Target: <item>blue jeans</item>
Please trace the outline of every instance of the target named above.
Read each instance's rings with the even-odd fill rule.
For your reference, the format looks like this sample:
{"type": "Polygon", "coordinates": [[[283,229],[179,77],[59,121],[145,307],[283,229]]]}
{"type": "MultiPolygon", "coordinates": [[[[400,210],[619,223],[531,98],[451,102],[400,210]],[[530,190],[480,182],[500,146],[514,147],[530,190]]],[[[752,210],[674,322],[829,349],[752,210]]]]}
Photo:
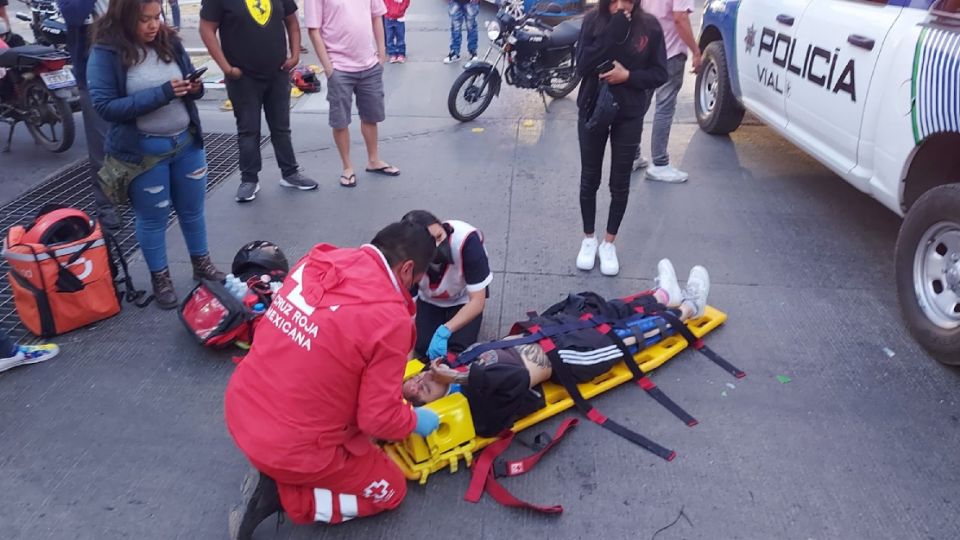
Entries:
{"type": "Polygon", "coordinates": [[[451,21],[451,40],[450,53],[459,55],[461,49],[462,37],[462,27],[466,22],[467,32],[467,47],[469,54],[476,55],[478,47],[478,39],[477,18],[479,11],[479,4],[471,2],[464,5],[458,4],[455,0],[450,0],[448,4],[448,10],[451,21]]]}
{"type": "Polygon", "coordinates": [[[10,339],[1,329],[0,331],[0,358],[9,358],[15,356],[17,353],[17,344],[10,339]]]}
{"type": "Polygon", "coordinates": [[[190,255],[195,256],[206,255],[208,251],[204,215],[204,203],[207,180],[207,165],[204,151],[188,130],[178,135],[169,137],[140,134],[140,149],[146,155],[161,155],[180,148],[175,154],[161,161],[154,167],[135,178],[129,188],[129,197],[135,213],[136,236],[150,272],[156,272],[167,268],[165,236],[171,207],[176,210],[183,235],[190,255]]]}
{"type": "Polygon", "coordinates": [[[389,56],[402,55],[406,56],[405,29],[405,22],[385,17],[386,51],[389,56]]]}

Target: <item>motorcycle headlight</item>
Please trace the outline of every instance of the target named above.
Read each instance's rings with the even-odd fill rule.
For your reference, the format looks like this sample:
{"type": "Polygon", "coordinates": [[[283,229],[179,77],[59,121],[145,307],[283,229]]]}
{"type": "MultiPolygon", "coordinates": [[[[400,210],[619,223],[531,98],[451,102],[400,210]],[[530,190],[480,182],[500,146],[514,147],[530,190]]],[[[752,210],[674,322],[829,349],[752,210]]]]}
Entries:
{"type": "Polygon", "coordinates": [[[494,41],[500,37],[501,31],[501,27],[498,21],[488,21],[486,26],[488,39],[494,41]]]}

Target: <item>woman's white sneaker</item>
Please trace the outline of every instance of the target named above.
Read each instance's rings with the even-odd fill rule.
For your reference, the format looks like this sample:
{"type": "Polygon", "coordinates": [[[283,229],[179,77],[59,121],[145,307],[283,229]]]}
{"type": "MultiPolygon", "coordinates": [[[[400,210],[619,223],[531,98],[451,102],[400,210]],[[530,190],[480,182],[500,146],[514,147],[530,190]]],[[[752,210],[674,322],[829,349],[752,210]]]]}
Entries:
{"type": "Polygon", "coordinates": [[[588,271],[593,269],[597,255],[598,249],[598,242],[595,236],[583,238],[580,250],[577,257],[576,265],[578,269],[588,271]]]}
{"type": "Polygon", "coordinates": [[[682,303],[683,297],[683,293],[678,282],[674,267],[669,259],[664,258],[659,261],[657,266],[658,274],[655,280],[656,285],[668,295],[668,299],[666,303],[666,307],[677,307],[682,303]]]}
{"type": "Polygon", "coordinates": [[[619,263],[617,257],[615,245],[605,241],[600,244],[598,251],[600,262],[600,269],[602,274],[608,276],[616,276],[619,272],[619,263]]]}

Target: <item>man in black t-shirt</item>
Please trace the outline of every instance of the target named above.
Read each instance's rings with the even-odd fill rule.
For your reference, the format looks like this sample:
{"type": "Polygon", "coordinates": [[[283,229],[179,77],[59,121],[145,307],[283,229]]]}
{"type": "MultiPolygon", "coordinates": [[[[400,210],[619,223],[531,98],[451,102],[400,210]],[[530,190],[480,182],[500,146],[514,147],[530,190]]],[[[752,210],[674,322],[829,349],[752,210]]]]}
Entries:
{"type": "Polygon", "coordinates": [[[318,187],[316,182],[300,173],[292,145],[290,130],[290,86],[289,71],[299,64],[300,31],[295,0],[202,0],[200,30],[201,37],[210,55],[223,71],[227,90],[237,122],[241,181],[236,198],[238,202],[252,202],[260,188],[258,174],[261,170],[260,133],[261,109],[266,117],[276,158],[282,174],[281,186],[304,190],[312,190],[318,187]]]}

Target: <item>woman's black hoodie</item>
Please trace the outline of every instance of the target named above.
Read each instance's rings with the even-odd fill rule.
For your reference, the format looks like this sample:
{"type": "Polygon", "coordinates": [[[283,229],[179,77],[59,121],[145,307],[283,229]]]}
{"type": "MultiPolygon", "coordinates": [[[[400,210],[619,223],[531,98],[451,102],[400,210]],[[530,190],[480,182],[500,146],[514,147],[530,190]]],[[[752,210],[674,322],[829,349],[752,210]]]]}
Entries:
{"type": "Polygon", "coordinates": [[[577,102],[581,115],[589,115],[599,86],[597,67],[607,60],[617,61],[630,71],[629,79],[620,85],[609,85],[620,108],[619,118],[634,118],[644,115],[649,104],[649,93],[666,82],[668,78],[664,37],[661,26],[655,17],[644,12],[640,15],[646,31],[639,36],[631,31],[632,23],[622,14],[614,14],[605,24],[595,9],[585,16],[577,46],[577,71],[583,77],[577,102]]]}

